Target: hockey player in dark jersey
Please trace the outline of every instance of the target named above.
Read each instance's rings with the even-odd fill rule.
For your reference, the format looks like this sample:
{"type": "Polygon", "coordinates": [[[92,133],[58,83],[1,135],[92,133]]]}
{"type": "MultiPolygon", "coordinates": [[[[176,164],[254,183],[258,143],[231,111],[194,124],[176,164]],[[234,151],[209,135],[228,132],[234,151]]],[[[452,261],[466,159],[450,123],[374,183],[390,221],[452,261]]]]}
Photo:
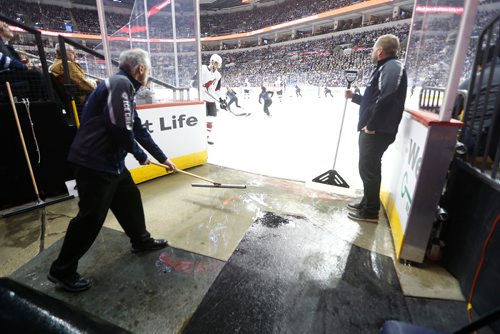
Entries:
{"type": "Polygon", "coordinates": [[[271,91],[267,91],[266,87],[262,86],[261,89],[262,90],[259,96],[259,103],[262,104],[261,100],[265,101],[264,102],[264,106],[263,111],[270,117],[272,116],[269,110],[269,107],[272,103],[272,96],[275,94],[271,91]]]}
{"type": "Polygon", "coordinates": [[[325,85],[324,89],[325,99],[329,94],[333,99],[333,96],[331,90],[326,86],[325,85]]]}
{"type": "Polygon", "coordinates": [[[298,97],[302,97],[301,90],[299,86],[297,85],[295,85],[296,92],[296,96],[298,97]]]}
{"type": "Polygon", "coordinates": [[[227,99],[229,99],[227,106],[228,111],[231,111],[230,106],[231,104],[235,103],[236,107],[241,108],[242,108],[238,103],[238,99],[237,94],[231,87],[227,87],[226,96],[227,99]]]}

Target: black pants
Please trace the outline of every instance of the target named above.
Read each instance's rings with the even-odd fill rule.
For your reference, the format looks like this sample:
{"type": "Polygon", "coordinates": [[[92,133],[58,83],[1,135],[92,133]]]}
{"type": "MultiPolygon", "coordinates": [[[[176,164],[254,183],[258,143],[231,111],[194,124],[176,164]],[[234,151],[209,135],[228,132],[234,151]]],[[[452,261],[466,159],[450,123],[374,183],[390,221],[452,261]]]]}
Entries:
{"type": "Polygon", "coordinates": [[[125,170],[119,175],[102,172],[82,167],[77,167],[75,173],[79,196],[79,211],[76,217],[71,220],[58,258],[52,263],[51,273],[61,276],[69,276],[76,273],[79,259],[86,253],[93,243],[101,230],[109,209],[113,212],[119,223],[127,235],[131,239],[132,245],[148,240],[151,236],[146,229],[145,220],[140,191],[133,181],[129,171],[125,170]]]}
{"type": "Polygon", "coordinates": [[[233,99],[232,97],[228,103],[228,107],[233,103],[237,104],[236,105],[236,107],[241,108],[238,103],[238,99],[237,97],[233,97],[233,99]]]}
{"type": "Polygon", "coordinates": [[[206,114],[207,116],[211,116],[216,117],[217,115],[217,107],[215,102],[206,102],[206,114]]]}
{"type": "Polygon", "coordinates": [[[270,114],[269,111],[269,107],[272,103],[272,100],[268,99],[270,100],[265,100],[264,103],[264,109],[263,109],[266,114],[268,115],[270,114]]]}
{"type": "Polygon", "coordinates": [[[370,134],[361,131],[359,137],[359,173],[363,183],[364,189],[364,195],[362,201],[362,213],[368,215],[374,215],[378,214],[380,207],[380,201],[381,165],[382,156],[389,146],[395,139],[395,134],[384,134],[380,133],[370,134]]]}

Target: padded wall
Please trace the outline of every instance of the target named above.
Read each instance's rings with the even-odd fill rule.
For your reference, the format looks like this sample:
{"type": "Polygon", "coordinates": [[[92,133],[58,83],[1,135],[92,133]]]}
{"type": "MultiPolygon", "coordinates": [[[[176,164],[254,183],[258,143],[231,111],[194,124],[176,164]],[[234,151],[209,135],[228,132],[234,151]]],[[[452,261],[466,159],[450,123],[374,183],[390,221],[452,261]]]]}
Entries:
{"type": "MultiPolygon", "coordinates": [[[[444,266],[459,280],[464,296],[468,298],[471,288],[476,268],[479,263],[484,243],[491,230],[496,217],[500,214],[500,185],[495,185],[493,181],[488,182],[469,166],[460,161],[455,161],[451,169],[447,192],[443,202],[443,207],[448,210],[449,218],[442,235],[446,245],[444,249],[444,266]]],[[[500,296],[498,282],[500,282],[500,224],[494,232],[489,242],[482,269],[478,277],[473,300],[473,307],[478,314],[482,316],[500,306],[500,296]]],[[[495,332],[500,332],[500,320],[492,326],[495,332]]]]}
{"type": "MultiPolygon", "coordinates": [[[[54,102],[34,102],[29,105],[33,131],[26,107],[23,103],[17,103],[16,107],[27,148],[40,194],[42,198],[67,194],[66,186],[64,182],[72,178],[72,170],[66,159],[70,145],[77,128],[68,125],[65,118],[60,109],[54,102]],[[39,149],[40,155],[37,151],[37,143],[39,149]]],[[[36,200],[36,195],[33,187],[11,105],[3,103],[0,106],[0,142],[2,146],[2,161],[0,168],[1,191],[0,196],[0,209],[4,209],[36,200]]]]}

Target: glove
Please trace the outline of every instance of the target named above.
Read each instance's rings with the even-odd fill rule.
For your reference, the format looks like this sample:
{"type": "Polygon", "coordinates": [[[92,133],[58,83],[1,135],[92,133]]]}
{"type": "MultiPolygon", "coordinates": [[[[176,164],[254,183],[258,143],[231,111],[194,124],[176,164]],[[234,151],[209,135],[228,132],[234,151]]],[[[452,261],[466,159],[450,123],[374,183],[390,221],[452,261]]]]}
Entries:
{"type": "Polygon", "coordinates": [[[227,105],[226,101],[225,101],[221,99],[219,99],[220,103],[220,108],[225,110],[227,109],[227,105]]]}

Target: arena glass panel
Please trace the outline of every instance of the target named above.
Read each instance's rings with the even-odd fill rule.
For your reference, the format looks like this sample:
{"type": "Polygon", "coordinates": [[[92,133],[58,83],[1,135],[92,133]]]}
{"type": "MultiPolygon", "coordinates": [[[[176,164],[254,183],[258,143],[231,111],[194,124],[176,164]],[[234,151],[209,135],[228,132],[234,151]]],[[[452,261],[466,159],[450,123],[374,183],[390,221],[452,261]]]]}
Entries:
{"type": "Polygon", "coordinates": [[[413,18],[413,24],[411,28],[411,37],[408,43],[406,58],[406,65],[409,81],[409,89],[425,87],[446,87],[449,78],[459,31],[461,19],[464,9],[464,0],[442,0],[438,1],[416,0],[413,18]]]}
{"type": "MultiPolygon", "coordinates": [[[[112,59],[118,60],[121,51],[131,48],[142,48],[150,53],[152,66],[150,76],[160,81],[176,88],[189,88],[193,86],[193,80],[199,67],[198,62],[196,24],[196,0],[139,0],[134,3],[128,23],[116,29],[108,27],[108,34],[109,48],[112,59]]],[[[149,92],[144,95],[146,100],[151,99],[150,103],[161,103],[179,100],[179,95],[172,90],[156,83],[150,83],[149,92]]],[[[189,99],[194,100],[199,99],[197,87],[189,89],[189,99]]],[[[115,14],[110,9],[105,7],[106,21],[115,14]]],[[[98,45],[98,49],[102,50],[102,45],[98,45]]],[[[187,99],[184,95],[182,99],[187,99]]]]}

